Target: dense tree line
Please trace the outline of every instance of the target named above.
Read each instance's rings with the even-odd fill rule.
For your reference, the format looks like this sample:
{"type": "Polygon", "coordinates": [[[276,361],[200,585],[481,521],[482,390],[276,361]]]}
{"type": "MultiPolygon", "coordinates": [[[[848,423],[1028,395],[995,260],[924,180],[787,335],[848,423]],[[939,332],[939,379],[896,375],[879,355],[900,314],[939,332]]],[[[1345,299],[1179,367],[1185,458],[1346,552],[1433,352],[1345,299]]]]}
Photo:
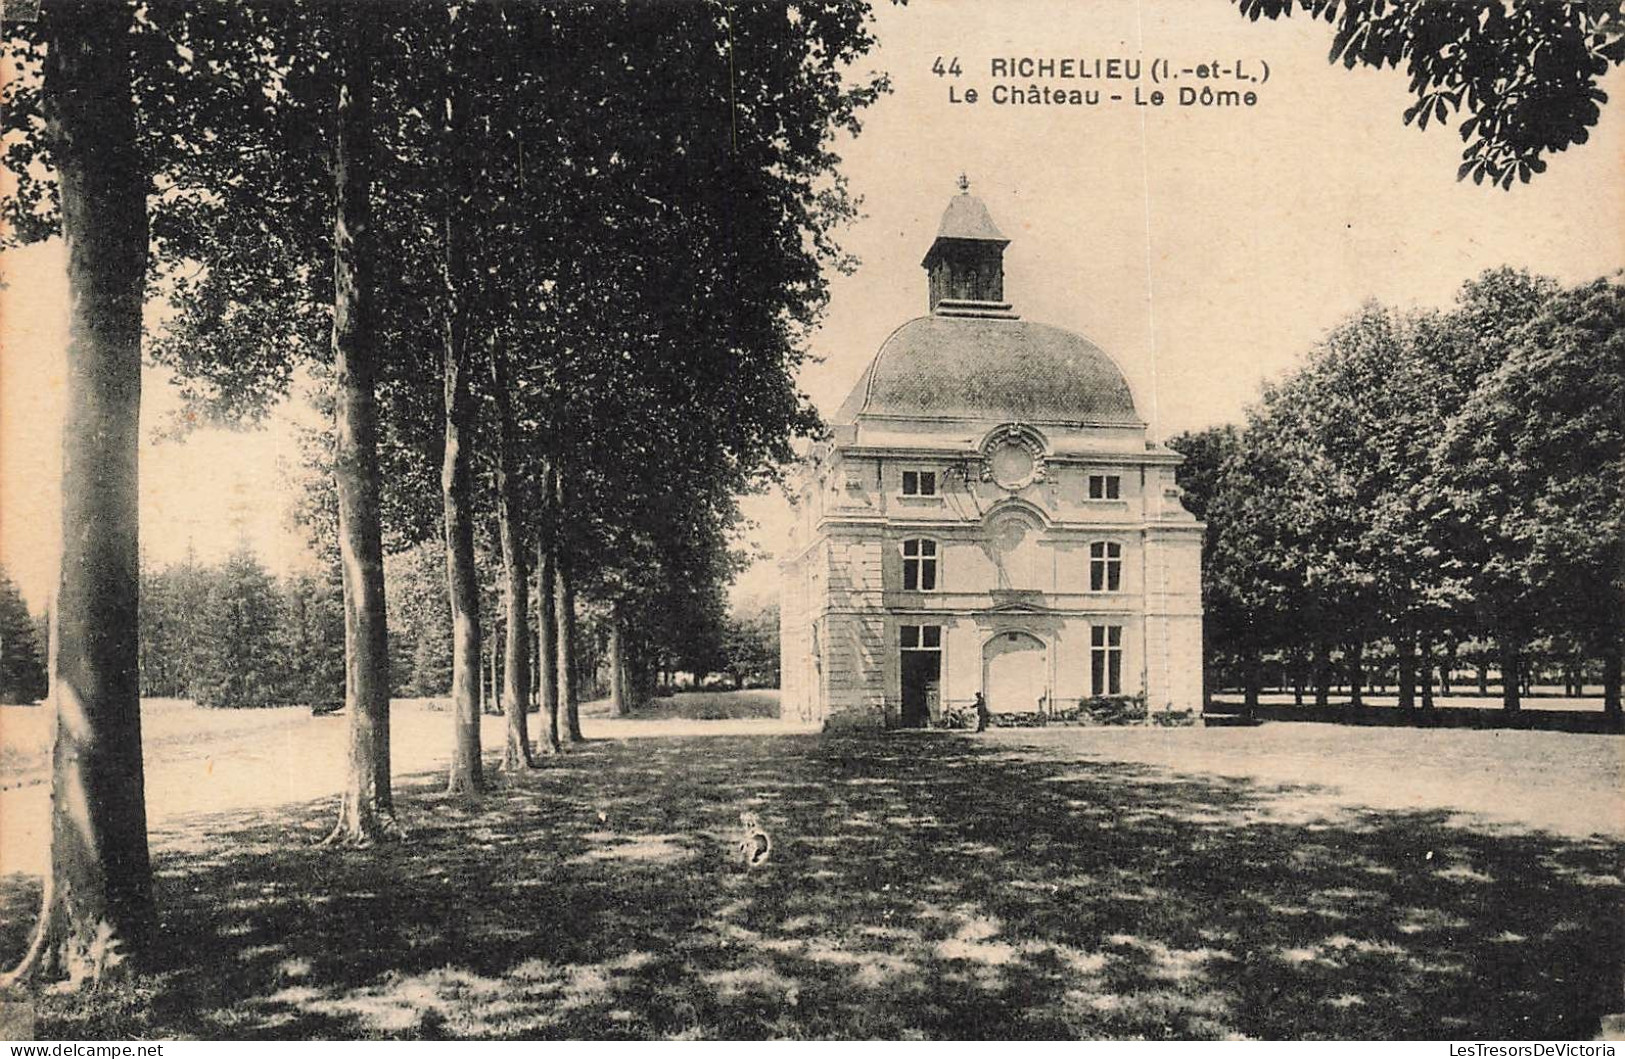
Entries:
{"type": "Polygon", "coordinates": [[[158,570],[143,564],[140,607],[140,679],[142,696],[190,698],[207,707],[253,707],[293,704],[324,704],[343,699],[344,650],[342,593],[336,571],[320,574],[305,572],[274,578],[251,551],[242,546],[219,565],[202,565],[190,559],[158,570]]]}
{"type": "MultiPolygon", "coordinates": [[[[219,564],[202,564],[192,558],[161,568],[142,563],[140,684],[142,697],[190,698],[205,707],[328,706],[342,701],[344,686],[344,622],[341,580],[336,570],[273,576],[245,544],[219,564]]],[[[717,590],[710,600],[697,600],[626,637],[629,616],[595,600],[581,606],[576,680],[584,696],[613,698],[623,713],[658,691],[668,690],[679,671],[699,683],[719,672],[738,685],[776,686],[778,661],[776,604],[727,611],[717,590]],[[637,652],[637,656],[616,660],[615,651],[637,652]]],[[[385,588],[391,616],[393,697],[446,698],[452,689],[452,636],[443,544],[433,540],[385,558],[385,588]]],[[[7,701],[33,702],[45,694],[45,667],[34,624],[20,596],[0,570],[0,676],[7,701]]],[[[479,701],[483,713],[502,713],[510,699],[506,689],[507,663],[502,643],[493,636],[481,656],[479,701]]],[[[477,557],[482,606],[491,614],[501,594],[501,558],[483,547],[477,557]]],[[[535,665],[526,666],[533,693],[535,665]]]]}
{"type": "Polygon", "coordinates": [[[44,697],[48,689],[45,653],[46,638],[39,623],[30,613],[22,595],[4,567],[0,567],[0,704],[26,704],[35,702],[44,697]]]}
{"type": "Polygon", "coordinates": [[[1269,387],[1240,430],[1226,425],[1170,441],[1188,457],[1180,475],[1189,507],[1207,522],[1203,573],[1211,686],[1242,686],[1251,706],[1265,683],[1287,683],[1324,705],[1334,682],[1347,686],[1356,705],[1367,687],[1393,682],[1402,706],[1428,707],[1462,665],[1476,669],[1479,692],[1491,667],[1498,673],[1505,709],[1518,710],[1536,662],[1558,671],[1567,690],[1601,682],[1607,711],[1619,714],[1625,625],[1625,287],[1615,277],[1568,288],[1548,279],[1500,269],[1466,283],[1449,311],[1402,311],[1371,303],[1329,332],[1300,369],[1269,387]]]}

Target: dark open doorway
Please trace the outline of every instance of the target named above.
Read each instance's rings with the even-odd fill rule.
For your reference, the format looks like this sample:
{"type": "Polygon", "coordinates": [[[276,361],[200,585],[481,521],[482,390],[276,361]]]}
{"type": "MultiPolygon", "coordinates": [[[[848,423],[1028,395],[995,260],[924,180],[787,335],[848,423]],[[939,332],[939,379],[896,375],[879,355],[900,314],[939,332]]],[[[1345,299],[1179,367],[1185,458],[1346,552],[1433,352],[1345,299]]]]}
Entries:
{"type": "Polygon", "coordinates": [[[932,709],[940,693],[941,652],[932,650],[903,650],[902,655],[902,700],[901,723],[904,727],[929,727],[932,709]]]}

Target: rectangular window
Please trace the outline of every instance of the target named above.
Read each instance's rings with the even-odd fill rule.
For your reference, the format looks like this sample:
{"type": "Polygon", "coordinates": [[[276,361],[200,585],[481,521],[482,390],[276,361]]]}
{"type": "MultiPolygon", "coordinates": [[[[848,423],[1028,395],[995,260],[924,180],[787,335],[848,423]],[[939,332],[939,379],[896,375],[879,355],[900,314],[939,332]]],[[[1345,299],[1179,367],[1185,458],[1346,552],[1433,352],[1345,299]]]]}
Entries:
{"type": "Polygon", "coordinates": [[[1120,499],[1121,491],[1121,479],[1119,475],[1091,474],[1088,480],[1089,499],[1096,500],[1115,500],[1120,499]]]}
{"type": "Polygon", "coordinates": [[[941,625],[900,625],[900,647],[905,650],[930,650],[935,651],[941,649],[941,625]]]}
{"type": "Polygon", "coordinates": [[[1121,590],[1122,548],[1120,544],[1112,542],[1091,542],[1090,547],[1090,592],[1117,592],[1121,590]]]}
{"type": "Polygon", "coordinates": [[[1122,626],[1098,626],[1091,627],[1092,690],[1095,695],[1118,695],[1122,693],[1122,626]]]}
{"type": "Polygon", "coordinates": [[[910,539],[904,541],[902,546],[903,564],[903,589],[910,591],[935,591],[937,586],[937,542],[926,539],[910,539]]]}
{"type": "Polygon", "coordinates": [[[906,496],[935,496],[937,491],[937,477],[935,471],[915,470],[904,470],[902,474],[902,493],[906,496]]]}

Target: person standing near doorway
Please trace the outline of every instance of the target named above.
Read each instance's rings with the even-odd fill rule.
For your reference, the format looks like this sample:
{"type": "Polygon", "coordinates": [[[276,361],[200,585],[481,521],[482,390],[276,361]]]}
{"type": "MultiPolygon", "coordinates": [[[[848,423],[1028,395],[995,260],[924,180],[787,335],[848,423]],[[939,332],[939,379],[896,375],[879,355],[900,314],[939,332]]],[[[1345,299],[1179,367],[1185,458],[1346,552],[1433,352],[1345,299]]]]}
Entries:
{"type": "Polygon", "coordinates": [[[975,695],[973,706],[977,718],[975,732],[980,733],[986,730],[990,721],[991,714],[984,695],[979,691],[975,695]]]}

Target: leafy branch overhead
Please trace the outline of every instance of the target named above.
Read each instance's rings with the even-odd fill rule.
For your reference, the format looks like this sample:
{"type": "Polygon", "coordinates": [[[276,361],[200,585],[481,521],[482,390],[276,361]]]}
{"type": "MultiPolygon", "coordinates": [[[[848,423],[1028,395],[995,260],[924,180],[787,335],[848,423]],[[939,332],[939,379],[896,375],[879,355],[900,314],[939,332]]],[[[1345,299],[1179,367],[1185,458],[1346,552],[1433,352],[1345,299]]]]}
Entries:
{"type": "Polygon", "coordinates": [[[1421,128],[1463,114],[1458,133],[1466,143],[1457,177],[1509,187],[1547,169],[1546,155],[1586,142],[1608,98],[1599,82],[1625,58],[1621,0],[1512,0],[1489,3],[1441,2],[1434,0],[1234,0],[1248,19],[1277,19],[1301,11],[1335,26],[1329,59],[1351,69],[1358,65],[1405,70],[1415,102],[1404,112],[1404,122],[1421,128]]]}

